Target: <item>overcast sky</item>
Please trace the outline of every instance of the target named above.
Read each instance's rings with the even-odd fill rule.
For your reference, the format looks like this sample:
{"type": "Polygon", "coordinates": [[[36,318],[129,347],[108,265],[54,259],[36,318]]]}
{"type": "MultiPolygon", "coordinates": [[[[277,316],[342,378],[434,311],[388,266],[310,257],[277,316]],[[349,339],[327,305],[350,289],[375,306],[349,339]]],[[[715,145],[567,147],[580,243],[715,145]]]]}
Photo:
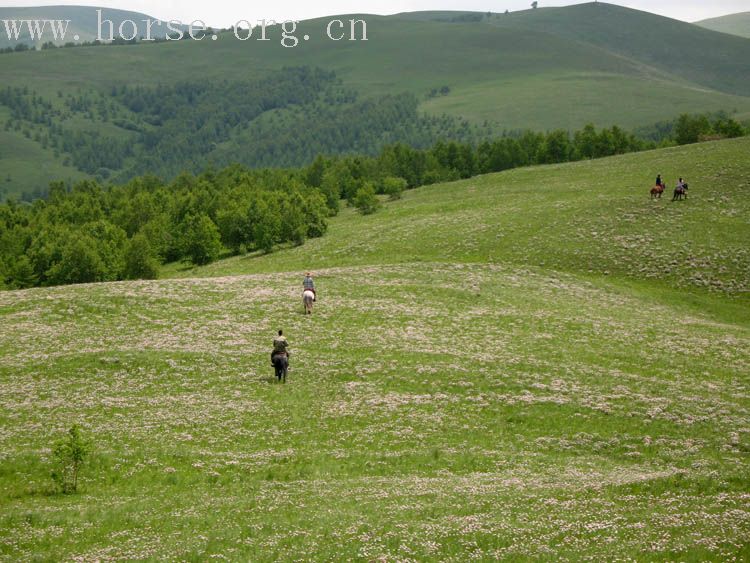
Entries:
{"type": "MultiPolygon", "coordinates": [[[[354,13],[390,14],[407,11],[430,10],[468,10],[502,12],[508,9],[512,11],[528,8],[532,0],[361,0],[357,2],[349,2],[342,0],[322,0],[315,2],[308,0],[258,0],[254,2],[231,0],[121,0],[52,0],[52,2],[0,0],[2,6],[33,6],[54,4],[87,5],[117,8],[141,12],[163,20],[175,19],[185,23],[199,19],[210,25],[218,27],[228,27],[240,20],[248,20],[252,23],[263,18],[279,20],[293,19],[298,20],[335,14],[354,13]]],[[[614,3],[690,22],[698,20],[737,12],[750,11],[750,0],[621,0],[614,3]]],[[[585,2],[574,0],[539,0],[539,6],[561,6],[585,2]]]]}

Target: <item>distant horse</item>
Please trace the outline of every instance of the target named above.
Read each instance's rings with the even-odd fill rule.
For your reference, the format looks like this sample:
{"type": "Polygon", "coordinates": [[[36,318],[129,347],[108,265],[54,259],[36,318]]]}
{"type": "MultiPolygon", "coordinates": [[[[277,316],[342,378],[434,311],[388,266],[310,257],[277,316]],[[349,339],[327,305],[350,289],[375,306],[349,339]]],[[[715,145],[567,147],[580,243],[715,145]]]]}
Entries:
{"type": "Polygon", "coordinates": [[[662,195],[664,191],[664,186],[662,185],[657,185],[652,188],[650,192],[651,196],[651,199],[661,199],[662,195]]]}
{"type": "Polygon", "coordinates": [[[688,185],[683,183],[682,187],[676,187],[674,191],[673,200],[671,201],[682,200],[684,196],[684,198],[687,199],[688,185]]]}
{"type": "Polygon", "coordinates": [[[305,314],[312,314],[313,304],[315,299],[315,295],[313,291],[309,290],[305,290],[303,293],[303,303],[305,310],[305,314]]]}
{"type": "Polygon", "coordinates": [[[288,371],[288,357],[284,354],[277,354],[273,356],[273,363],[277,380],[280,382],[286,383],[286,379],[288,371]]]}

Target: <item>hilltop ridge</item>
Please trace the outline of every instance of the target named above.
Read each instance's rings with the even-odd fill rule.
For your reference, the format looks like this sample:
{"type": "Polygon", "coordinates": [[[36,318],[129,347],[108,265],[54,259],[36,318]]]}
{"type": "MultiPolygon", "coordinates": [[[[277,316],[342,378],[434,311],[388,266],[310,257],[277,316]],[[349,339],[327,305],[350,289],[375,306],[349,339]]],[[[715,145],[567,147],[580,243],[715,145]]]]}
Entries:
{"type": "Polygon", "coordinates": [[[750,11],[717,17],[695,22],[696,25],[715,31],[739,36],[741,37],[750,38],[750,11]]]}

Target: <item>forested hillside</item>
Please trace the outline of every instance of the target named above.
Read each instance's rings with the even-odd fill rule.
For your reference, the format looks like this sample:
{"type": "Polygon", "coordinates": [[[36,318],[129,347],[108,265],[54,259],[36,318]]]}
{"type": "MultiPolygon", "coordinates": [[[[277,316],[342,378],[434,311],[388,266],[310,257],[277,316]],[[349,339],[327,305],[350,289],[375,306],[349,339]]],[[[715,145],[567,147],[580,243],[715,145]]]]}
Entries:
{"type": "Polygon", "coordinates": [[[441,139],[477,143],[505,132],[575,130],[591,123],[598,127],[618,126],[627,131],[675,120],[680,113],[713,113],[722,110],[739,121],[750,118],[750,41],[644,13],[601,4],[586,5],[512,13],[402,14],[388,17],[366,16],[368,41],[335,42],[325,38],[326,19],[301,22],[295,36],[310,35],[310,40],[288,50],[279,44],[279,28],[269,28],[270,41],[238,41],[231,32],[219,33],[216,40],[52,49],[0,54],[5,80],[0,97],[0,196],[43,193],[52,180],[76,181],[83,178],[120,182],[148,172],[170,180],[181,171],[198,172],[207,165],[296,166],[307,164],[318,154],[376,154],[386,144],[400,142],[424,148],[441,139]],[[644,41],[643,34],[662,36],[663,42],[644,41]]]}

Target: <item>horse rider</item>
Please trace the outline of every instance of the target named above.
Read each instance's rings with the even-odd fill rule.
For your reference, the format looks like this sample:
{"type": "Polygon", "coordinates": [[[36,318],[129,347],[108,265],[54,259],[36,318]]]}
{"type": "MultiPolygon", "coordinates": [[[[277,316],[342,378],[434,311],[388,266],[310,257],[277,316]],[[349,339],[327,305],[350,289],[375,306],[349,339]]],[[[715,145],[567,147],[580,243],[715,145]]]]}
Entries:
{"type": "Polygon", "coordinates": [[[313,293],[314,297],[313,301],[317,301],[317,297],[314,282],[312,276],[310,272],[306,272],[305,277],[303,281],[303,291],[310,291],[313,293]]]}
{"type": "Polygon", "coordinates": [[[274,359],[276,356],[283,355],[288,359],[290,355],[289,350],[289,344],[285,336],[283,336],[283,331],[279,329],[278,335],[273,342],[273,350],[271,354],[271,363],[275,368],[274,359]]]}
{"type": "Polygon", "coordinates": [[[655,185],[664,188],[664,184],[660,174],[658,174],[656,178],[655,185]]]}

